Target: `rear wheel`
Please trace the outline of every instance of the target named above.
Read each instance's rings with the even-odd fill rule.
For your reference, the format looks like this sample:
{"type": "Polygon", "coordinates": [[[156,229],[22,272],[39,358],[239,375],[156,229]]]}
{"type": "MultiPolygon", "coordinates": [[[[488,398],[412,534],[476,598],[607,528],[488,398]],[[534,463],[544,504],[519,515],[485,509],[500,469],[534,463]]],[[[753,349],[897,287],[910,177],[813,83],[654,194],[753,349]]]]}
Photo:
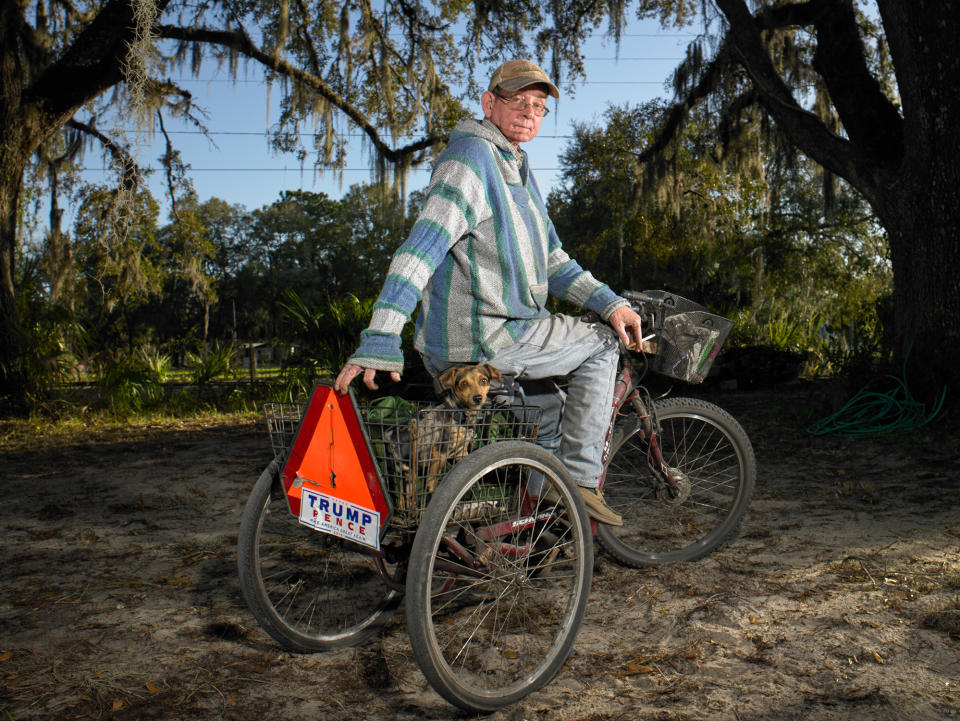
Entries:
{"type": "Polygon", "coordinates": [[[412,549],[407,584],[406,611],[411,644],[419,666],[435,690],[453,704],[469,711],[488,712],[512,704],[550,681],[567,658],[582,621],[592,578],[592,540],[589,523],[580,493],[564,467],[548,452],[528,442],[502,441],[481,448],[456,465],[439,486],[425,512],[412,549]]]}
{"type": "Polygon", "coordinates": [[[738,422],[725,411],[712,403],[690,398],[670,398],[654,402],[653,410],[660,427],[657,438],[662,455],[674,484],[672,489],[650,469],[648,462],[650,446],[644,430],[633,421],[612,451],[603,486],[605,500],[625,519],[622,528],[598,523],[597,530],[600,544],[619,561],[634,568],[669,562],[698,560],[733,538],[748,509],[754,491],[756,471],[754,453],[748,437],[738,422]]]}
{"type": "Polygon", "coordinates": [[[242,591],[251,611],[262,628],[287,649],[297,652],[313,652],[356,645],[375,633],[398,607],[402,593],[389,588],[380,572],[397,575],[403,570],[394,565],[388,569],[382,562],[359,546],[301,525],[290,511],[279,481],[280,463],[275,459],[260,476],[248,500],[242,519],[238,542],[238,563],[242,591]]]}

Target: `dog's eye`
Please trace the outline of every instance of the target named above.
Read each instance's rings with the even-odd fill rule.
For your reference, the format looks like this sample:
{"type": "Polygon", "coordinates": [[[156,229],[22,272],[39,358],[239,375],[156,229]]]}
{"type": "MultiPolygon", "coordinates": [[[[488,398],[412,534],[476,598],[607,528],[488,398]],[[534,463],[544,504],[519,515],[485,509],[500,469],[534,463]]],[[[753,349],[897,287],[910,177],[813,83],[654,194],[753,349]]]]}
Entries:
{"type": "Polygon", "coordinates": [[[485,377],[481,377],[479,380],[479,385],[484,386],[489,384],[489,378],[485,377]]]}

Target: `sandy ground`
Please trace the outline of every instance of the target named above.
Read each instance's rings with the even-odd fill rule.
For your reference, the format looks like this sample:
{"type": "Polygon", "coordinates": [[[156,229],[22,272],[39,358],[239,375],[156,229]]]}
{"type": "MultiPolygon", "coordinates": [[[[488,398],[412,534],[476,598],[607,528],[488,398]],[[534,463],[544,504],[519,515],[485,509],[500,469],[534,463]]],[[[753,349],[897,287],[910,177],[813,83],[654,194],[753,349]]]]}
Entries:
{"type": "MultiPolygon", "coordinates": [[[[598,550],[593,592],[574,653],[551,685],[488,719],[556,721],[634,719],[949,719],[960,717],[960,440],[944,432],[921,432],[908,438],[850,439],[811,437],[803,430],[818,406],[818,393],[803,384],[778,389],[714,395],[712,399],[735,414],[753,438],[759,466],[759,489],[739,540],[701,562],[642,570],[623,569],[598,550]]],[[[257,627],[239,594],[234,547],[243,503],[271,451],[261,424],[232,422],[197,427],[188,424],[91,433],[81,444],[46,436],[3,441],[0,560],[0,719],[32,719],[311,719],[433,720],[461,716],[429,688],[412,660],[402,616],[363,647],[309,656],[287,654],[257,627]]]]}

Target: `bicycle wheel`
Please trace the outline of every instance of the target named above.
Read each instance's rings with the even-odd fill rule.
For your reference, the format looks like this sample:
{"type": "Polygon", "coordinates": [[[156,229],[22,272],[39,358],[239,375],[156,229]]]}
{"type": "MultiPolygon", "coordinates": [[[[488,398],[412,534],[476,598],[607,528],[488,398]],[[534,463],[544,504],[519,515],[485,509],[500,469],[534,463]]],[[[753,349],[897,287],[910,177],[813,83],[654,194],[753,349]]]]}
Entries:
{"type": "Polygon", "coordinates": [[[402,593],[390,589],[378,569],[378,560],[359,546],[303,526],[291,512],[280,489],[279,473],[281,465],[275,458],[263,472],[255,485],[244,510],[238,540],[238,565],[242,591],[250,610],[263,629],[288,650],[305,653],[356,645],[375,633],[399,605],[402,593]]]}
{"type": "Polygon", "coordinates": [[[582,621],[592,579],[593,559],[589,521],[579,491],[563,466],[548,451],[524,441],[502,441],[485,446],[458,463],[442,482],[426,510],[413,545],[406,587],[406,612],[411,643],[417,663],[434,689],[452,704],[470,711],[486,713],[510,704],[548,683],[568,656],[582,621]]]}
{"type": "Polygon", "coordinates": [[[644,567],[662,563],[697,560],[717,549],[733,537],[747,511],[754,491],[756,470],[754,453],[748,437],[737,421],[725,411],[712,403],[690,398],[671,398],[654,402],[653,410],[661,428],[657,437],[663,459],[677,482],[677,491],[670,491],[648,466],[649,443],[640,427],[630,428],[611,453],[603,486],[605,500],[625,519],[622,527],[597,524],[598,541],[615,558],[627,566],[644,567]]]}

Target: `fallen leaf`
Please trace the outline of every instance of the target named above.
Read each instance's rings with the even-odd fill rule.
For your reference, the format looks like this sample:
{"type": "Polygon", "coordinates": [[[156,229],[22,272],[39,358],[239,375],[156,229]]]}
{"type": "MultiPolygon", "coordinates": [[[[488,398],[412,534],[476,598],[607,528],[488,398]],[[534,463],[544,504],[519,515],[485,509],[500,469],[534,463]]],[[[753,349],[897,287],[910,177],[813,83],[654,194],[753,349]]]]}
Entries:
{"type": "Polygon", "coordinates": [[[633,675],[648,674],[653,672],[654,668],[636,661],[632,661],[625,664],[621,667],[621,675],[633,675]]]}
{"type": "Polygon", "coordinates": [[[875,651],[874,650],[873,655],[873,656],[876,662],[881,665],[885,664],[885,662],[883,658],[875,651]]]}
{"type": "Polygon", "coordinates": [[[8,660],[14,656],[12,655],[14,655],[12,651],[8,651],[1,654],[0,655],[0,662],[3,662],[8,660]]]}
{"type": "Polygon", "coordinates": [[[112,710],[117,711],[121,710],[124,706],[122,699],[114,699],[112,703],[112,710]]]}
{"type": "Polygon", "coordinates": [[[147,681],[145,685],[148,690],[152,693],[158,693],[162,690],[151,682],[147,681]]]}

